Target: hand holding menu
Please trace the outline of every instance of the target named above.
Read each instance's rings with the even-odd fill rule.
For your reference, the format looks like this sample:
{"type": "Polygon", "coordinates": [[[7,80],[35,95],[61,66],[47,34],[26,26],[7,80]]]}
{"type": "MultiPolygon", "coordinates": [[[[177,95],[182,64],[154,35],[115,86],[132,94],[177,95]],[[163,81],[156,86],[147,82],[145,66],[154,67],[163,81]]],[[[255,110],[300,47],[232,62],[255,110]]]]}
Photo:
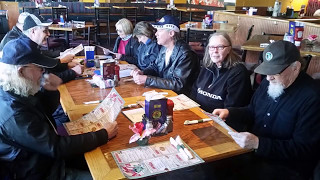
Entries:
{"type": "Polygon", "coordinates": [[[83,134],[84,133],[96,131],[102,129],[107,123],[115,121],[122,108],[124,104],[124,100],[123,99],[114,88],[113,88],[106,98],[92,111],[81,118],[75,121],[67,122],[69,123],[64,123],[64,126],[69,135],[83,134]]]}
{"type": "Polygon", "coordinates": [[[59,54],[61,55],[57,58],[60,59],[66,56],[67,55],[71,54],[75,55],[84,49],[82,44],[78,45],[77,47],[68,49],[65,51],[59,54]]]}

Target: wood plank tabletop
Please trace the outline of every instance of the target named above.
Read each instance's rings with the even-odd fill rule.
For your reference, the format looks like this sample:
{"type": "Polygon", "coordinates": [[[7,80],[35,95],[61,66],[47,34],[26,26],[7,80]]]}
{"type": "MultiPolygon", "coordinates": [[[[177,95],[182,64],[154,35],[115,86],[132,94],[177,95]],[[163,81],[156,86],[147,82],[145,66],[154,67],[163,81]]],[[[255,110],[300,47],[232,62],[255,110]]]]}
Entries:
{"type": "MultiPolygon", "coordinates": [[[[230,157],[249,152],[250,150],[243,149],[236,144],[224,128],[212,121],[208,122],[191,125],[185,125],[183,124],[185,120],[190,120],[206,118],[208,117],[198,107],[186,110],[174,111],[173,120],[173,132],[163,136],[151,137],[149,144],[152,144],[169,140],[170,137],[174,137],[180,135],[183,141],[199,155],[206,162],[208,162],[230,157]]],[[[121,113],[117,116],[117,120],[119,129],[117,136],[104,145],[99,147],[92,151],[85,153],[85,158],[91,173],[95,180],[110,179],[125,179],[113,158],[111,154],[112,151],[135,147],[136,143],[129,144],[129,140],[133,133],[128,127],[133,124],[130,120],[121,113]]],[[[90,84],[83,79],[79,80],[74,80],[60,86],[59,89],[61,96],[61,103],[71,120],[75,120],[94,109],[98,104],[86,105],[82,103],[88,101],[100,100],[104,99],[110,91],[112,89],[102,89],[90,87],[90,84]]],[[[125,105],[134,103],[145,99],[141,96],[145,91],[155,90],[158,92],[168,92],[167,98],[168,97],[177,95],[174,91],[147,87],[138,85],[133,82],[125,82],[123,77],[116,89],[118,92],[125,100],[125,105]]]]}

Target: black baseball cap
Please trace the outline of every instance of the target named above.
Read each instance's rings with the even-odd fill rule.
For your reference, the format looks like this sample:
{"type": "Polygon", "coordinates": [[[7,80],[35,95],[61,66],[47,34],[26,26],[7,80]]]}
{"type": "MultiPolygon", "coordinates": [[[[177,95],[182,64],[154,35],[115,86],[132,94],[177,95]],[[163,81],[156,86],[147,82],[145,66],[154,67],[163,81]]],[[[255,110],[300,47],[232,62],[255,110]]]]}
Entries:
{"type": "Polygon", "coordinates": [[[31,14],[25,18],[23,28],[24,31],[34,27],[37,26],[42,26],[46,27],[51,25],[52,23],[53,22],[48,22],[44,20],[41,16],[36,16],[33,14],[31,14]]]}
{"type": "Polygon", "coordinates": [[[279,40],[267,46],[263,52],[263,63],[260,64],[254,71],[254,72],[265,75],[273,75],[281,73],[287,67],[294,62],[299,60],[300,58],[300,52],[296,46],[292,43],[287,41],[279,40]]]}
{"type": "Polygon", "coordinates": [[[40,50],[38,49],[38,45],[29,38],[25,37],[21,38],[16,39],[9,41],[5,46],[4,45],[2,59],[1,57],[0,62],[7,64],[16,65],[20,65],[33,64],[41,67],[48,68],[52,68],[56,66],[58,60],[46,56],[42,54],[40,50]]]}
{"type": "Polygon", "coordinates": [[[161,28],[170,29],[176,32],[180,32],[180,29],[179,20],[174,17],[175,16],[166,15],[165,16],[161,18],[158,22],[153,24],[154,27],[157,28],[161,28]]]}

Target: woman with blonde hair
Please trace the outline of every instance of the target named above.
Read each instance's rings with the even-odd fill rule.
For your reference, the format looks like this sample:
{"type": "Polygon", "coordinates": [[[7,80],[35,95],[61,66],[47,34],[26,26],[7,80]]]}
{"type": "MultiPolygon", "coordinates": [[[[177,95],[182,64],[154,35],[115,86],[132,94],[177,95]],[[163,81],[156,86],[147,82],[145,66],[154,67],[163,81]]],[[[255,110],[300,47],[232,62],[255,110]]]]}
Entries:
{"type": "Polygon", "coordinates": [[[191,93],[191,98],[192,98],[201,105],[201,108],[211,113],[215,108],[237,107],[246,106],[249,102],[251,97],[252,91],[249,74],[245,66],[241,62],[240,57],[233,52],[231,39],[227,33],[215,33],[210,36],[208,45],[207,45],[203,61],[203,65],[197,80],[193,85],[191,93]]]}
{"type": "MultiPolygon", "coordinates": [[[[139,47],[139,41],[138,43],[137,39],[132,36],[133,26],[131,22],[127,19],[125,18],[121,18],[115,25],[118,36],[116,40],[115,45],[113,51],[115,54],[115,58],[120,60],[124,60],[131,64],[133,64],[137,65],[137,56],[136,56],[138,45],[139,47]]],[[[110,53],[108,49],[104,49],[104,54],[108,54],[110,53]]]]}
{"type": "Polygon", "coordinates": [[[149,23],[144,21],[140,21],[142,22],[137,23],[135,27],[133,32],[133,36],[137,38],[140,43],[137,54],[138,56],[138,66],[140,70],[143,70],[148,67],[151,63],[155,61],[159,53],[161,46],[157,44],[157,39],[156,41],[155,35],[156,29],[149,23]]]}

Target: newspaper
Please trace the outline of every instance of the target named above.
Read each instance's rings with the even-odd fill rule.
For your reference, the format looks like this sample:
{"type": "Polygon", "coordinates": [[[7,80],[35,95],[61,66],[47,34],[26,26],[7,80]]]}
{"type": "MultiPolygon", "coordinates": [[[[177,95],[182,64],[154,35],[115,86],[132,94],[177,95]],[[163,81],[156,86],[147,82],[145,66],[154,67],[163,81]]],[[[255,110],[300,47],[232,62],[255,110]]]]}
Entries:
{"type": "Polygon", "coordinates": [[[92,111],[81,118],[75,121],[67,122],[69,123],[64,123],[64,126],[69,135],[83,134],[84,133],[96,131],[101,129],[104,128],[107,123],[115,121],[118,115],[121,111],[124,104],[125,103],[123,99],[114,88],[113,88],[106,98],[92,111]]]}

